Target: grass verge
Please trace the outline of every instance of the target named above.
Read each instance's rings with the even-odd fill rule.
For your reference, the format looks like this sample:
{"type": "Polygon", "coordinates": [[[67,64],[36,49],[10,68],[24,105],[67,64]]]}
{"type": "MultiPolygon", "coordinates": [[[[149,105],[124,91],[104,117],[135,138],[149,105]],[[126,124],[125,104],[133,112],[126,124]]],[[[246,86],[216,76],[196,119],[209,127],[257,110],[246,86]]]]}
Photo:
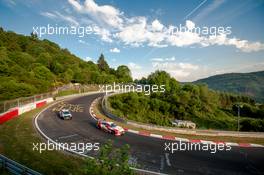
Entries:
{"type": "MultiPolygon", "coordinates": [[[[150,132],[154,134],[167,135],[183,138],[191,139],[196,140],[198,139],[203,140],[213,141],[217,142],[222,141],[226,142],[245,143],[252,143],[264,145],[264,139],[262,138],[241,137],[237,137],[219,136],[202,136],[198,135],[182,134],[175,133],[171,132],[167,132],[154,130],[148,130],[137,127],[114,121],[117,124],[125,128],[141,131],[148,132],[150,132]]],[[[99,118],[108,120],[109,121],[113,121],[113,120],[104,115],[102,111],[100,100],[98,100],[95,105],[94,110],[95,113],[99,118]]]]}
{"type": "Polygon", "coordinates": [[[80,92],[77,90],[67,90],[63,91],[59,91],[57,95],[55,96],[58,97],[65,96],[74,94],[78,94],[80,92]]]}
{"type": "Polygon", "coordinates": [[[39,135],[33,126],[33,119],[35,115],[43,109],[43,107],[23,114],[18,117],[11,120],[1,125],[0,126],[0,153],[11,159],[16,161],[32,169],[44,174],[57,175],[73,175],[82,174],[82,166],[84,166],[84,159],[61,152],[55,151],[45,151],[41,153],[33,150],[33,143],[39,143],[43,142],[39,135]]]}

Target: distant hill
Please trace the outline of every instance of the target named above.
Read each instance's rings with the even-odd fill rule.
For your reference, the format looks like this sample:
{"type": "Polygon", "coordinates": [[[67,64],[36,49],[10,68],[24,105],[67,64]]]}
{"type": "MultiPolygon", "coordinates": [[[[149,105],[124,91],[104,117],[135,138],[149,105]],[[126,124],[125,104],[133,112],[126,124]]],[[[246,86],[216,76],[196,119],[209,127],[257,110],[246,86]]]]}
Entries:
{"type": "Polygon", "coordinates": [[[196,84],[203,83],[207,84],[209,88],[216,90],[235,93],[246,95],[251,97],[257,101],[258,102],[264,102],[264,71],[258,71],[260,72],[242,73],[232,73],[217,75],[202,79],[195,81],[196,84]]]}

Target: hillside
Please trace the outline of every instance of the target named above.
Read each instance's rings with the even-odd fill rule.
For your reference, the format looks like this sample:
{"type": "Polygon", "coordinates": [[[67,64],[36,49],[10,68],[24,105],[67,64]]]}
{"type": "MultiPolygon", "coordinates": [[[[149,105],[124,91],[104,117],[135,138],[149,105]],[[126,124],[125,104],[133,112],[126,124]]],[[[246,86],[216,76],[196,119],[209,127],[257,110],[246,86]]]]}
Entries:
{"type": "Polygon", "coordinates": [[[120,66],[115,70],[109,67],[102,53],[97,63],[96,64],[90,61],[87,62],[70,53],[67,49],[62,49],[55,43],[45,39],[41,40],[35,35],[28,36],[20,35],[10,31],[4,31],[4,29],[0,27],[0,101],[33,95],[34,94],[46,92],[64,84],[67,84],[71,82],[76,83],[74,82],[85,84],[99,84],[117,82],[128,82],[132,81],[130,70],[125,66],[120,66]]]}
{"type": "Polygon", "coordinates": [[[233,73],[217,75],[202,79],[195,81],[196,84],[203,83],[207,84],[209,88],[216,90],[229,92],[241,94],[249,96],[256,100],[258,102],[264,102],[264,71],[259,71],[261,72],[241,73],[233,73]]]}
{"type": "Polygon", "coordinates": [[[165,92],[152,93],[149,95],[134,92],[115,95],[110,97],[108,100],[110,109],[113,113],[125,119],[146,123],[149,123],[164,126],[171,126],[171,121],[176,119],[185,120],[189,120],[196,123],[197,127],[203,129],[212,129],[237,130],[237,105],[243,105],[240,110],[240,131],[264,131],[264,105],[256,105],[254,101],[249,97],[222,92],[218,92],[210,89],[205,85],[197,85],[189,83],[183,85],[181,84],[164,71],[156,71],[148,76],[148,77],[138,81],[142,84],[159,85],[165,85],[165,92]]]}

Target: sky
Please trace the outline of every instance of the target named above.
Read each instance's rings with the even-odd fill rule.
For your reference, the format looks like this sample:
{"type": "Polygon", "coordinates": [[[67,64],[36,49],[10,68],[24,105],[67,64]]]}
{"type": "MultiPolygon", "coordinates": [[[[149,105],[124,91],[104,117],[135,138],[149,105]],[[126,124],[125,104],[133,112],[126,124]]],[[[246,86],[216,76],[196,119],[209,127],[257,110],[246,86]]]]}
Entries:
{"type": "Polygon", "coordinates": [[[179,81],[188,82],[218,74],[236,72],[251,72],[264,70],[264,0],[167,0],[107,0],[16,0],[0,0],[0,24],[4,29],[27,35],[33,31],[37,33],[40,39],[48,39],[59,44],[62,48],[66,48],[74,54],[84,60],[96,62],[102,52],[110,66],[116,68],[120,65],[127,65],[131,70],[133,78],[145,77],[156,70],[165,70],[179,81]],[[47,30],[48,26],[55,28],[62,27],[79,30],[85,27],[90,30],[84,36],[79,33],[65,34],[52,33],[48,34],[47,30]],[[47,32],[39,36],[41,27],[47,32]],[[185,28],[187,30],[180,30],[180,26],[185,28]]]}

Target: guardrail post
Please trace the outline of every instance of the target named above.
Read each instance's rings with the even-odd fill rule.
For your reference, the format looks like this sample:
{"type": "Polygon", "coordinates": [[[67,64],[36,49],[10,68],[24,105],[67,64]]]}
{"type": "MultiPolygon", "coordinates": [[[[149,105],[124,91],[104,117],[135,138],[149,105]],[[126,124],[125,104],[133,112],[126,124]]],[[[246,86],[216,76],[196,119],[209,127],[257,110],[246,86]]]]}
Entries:
{"type": "Polygon", "coordinates": [[[2,159],[1,171],[2,169],[4,172],[6,165],[6,160],[4,159],[2,159]]]}
{"type": "Polygon", "coordinates": [[[23,168],[23,171],[21,175],[27,175],[27,169],[25,168],[23,168]]]}

